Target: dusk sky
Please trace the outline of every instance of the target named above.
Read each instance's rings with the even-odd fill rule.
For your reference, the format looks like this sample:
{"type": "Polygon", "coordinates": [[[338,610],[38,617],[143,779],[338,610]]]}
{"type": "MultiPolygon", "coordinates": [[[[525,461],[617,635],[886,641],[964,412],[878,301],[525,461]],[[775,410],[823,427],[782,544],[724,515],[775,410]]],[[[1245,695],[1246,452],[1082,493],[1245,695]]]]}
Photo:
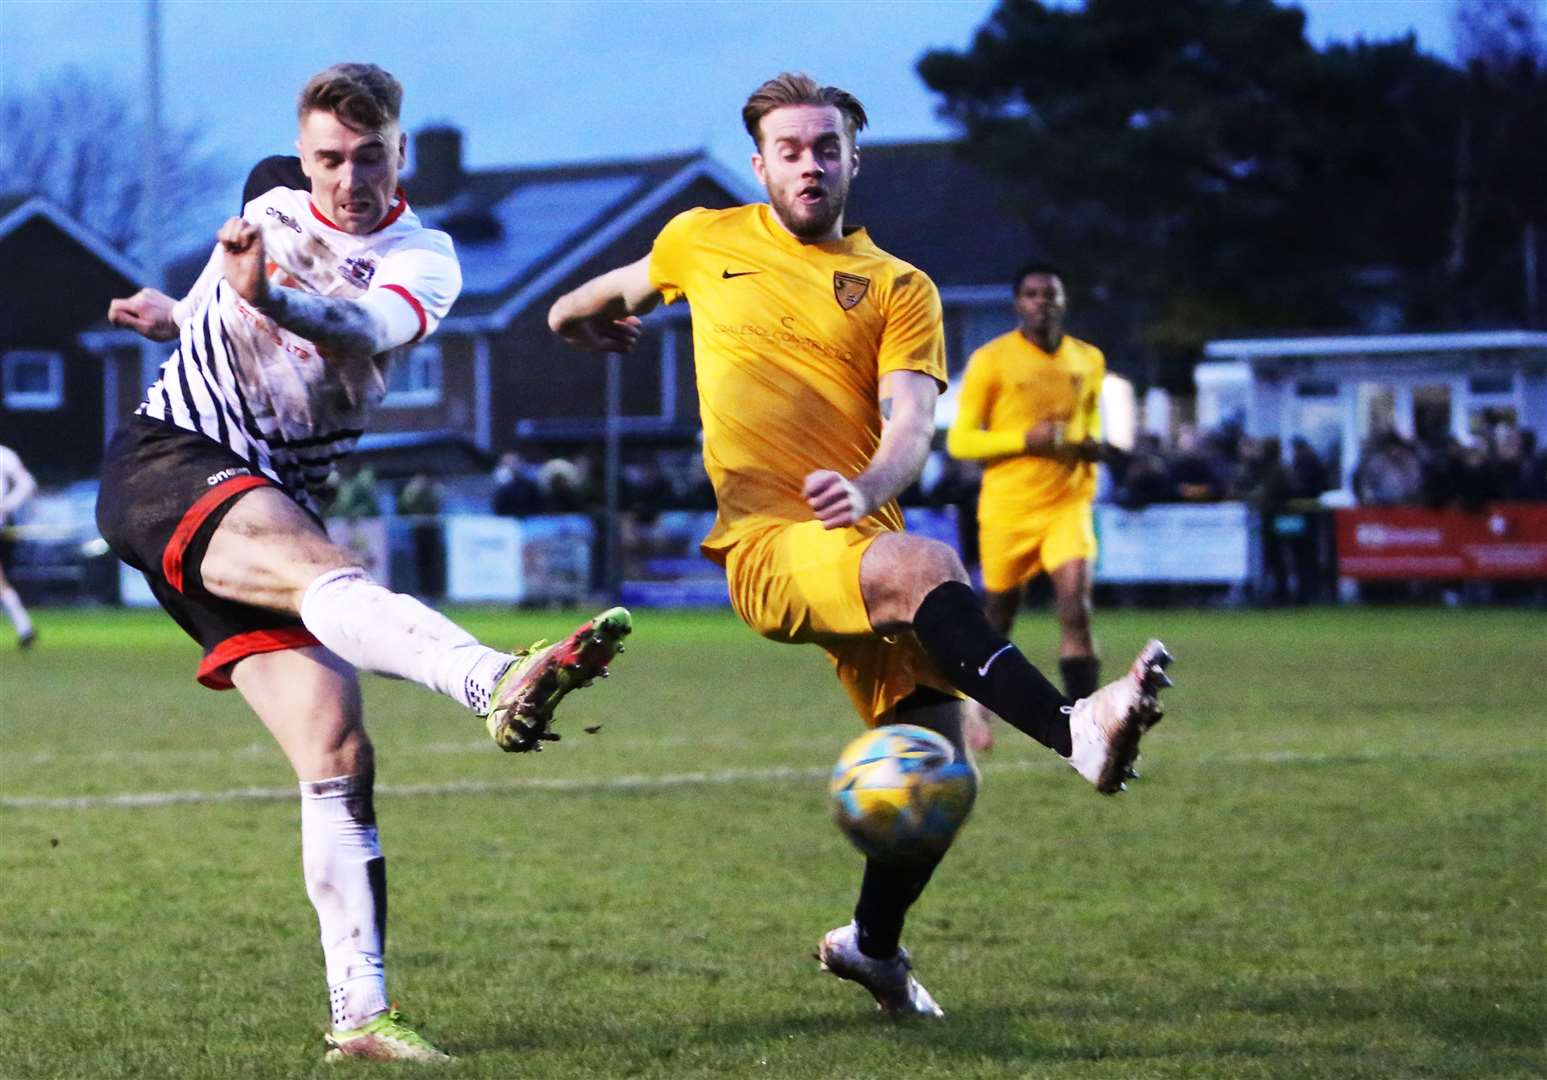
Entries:
{"type": "MultiPolygon", "coordinates": [[[[742,166],[750,148],[739,124],[739,104],[758,81],[783,69],[804,70],[856,92],[871,114],[873,139],[950,135],[934,115],[935,102],[913,71],[917,58],[930,47],[964,47],[995,5],[991,0],[854,0],[850,2],[527,0],[520,2],[452,0],[297,2],[290,0],[162,0],[164,83],[169,121],[207,126],[209,146],[228,152],[239,170],[258,156],[288,150],[296,134],[292,100],[308,75],[336,60],[371,60],[391,69],[406,86],[405,128],[446,120],[464,129],[466,159],[474,166],[648,155],[705,147],[731,165],[742,166]]],[[[110,78],[138,97],[143,82],[146,5],[142,0],[7,0],[0,4],[0,93],[13,94],[71,66],[110,78]]],[[[1413,30],[1428,51],[1449,54],[1451,0],[1303,0],[1313,41],[1392,38],[1413,30]]]]}

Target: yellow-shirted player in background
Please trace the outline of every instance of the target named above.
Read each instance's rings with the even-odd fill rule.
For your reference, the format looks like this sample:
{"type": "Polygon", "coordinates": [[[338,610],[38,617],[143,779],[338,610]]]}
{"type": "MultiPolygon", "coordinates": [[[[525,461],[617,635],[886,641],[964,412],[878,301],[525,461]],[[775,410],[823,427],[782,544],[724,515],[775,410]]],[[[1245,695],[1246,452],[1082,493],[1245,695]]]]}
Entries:
{"type": "Polygon", "coordinates": [[[1036,263],[1023,267],[1015,277],[1014,306],[1019,326],[973,352],[963,378],[957,414],[948,435],[948,451],[956,458],[985,461],[978,511],[980,551],[988,619],[1008,637],[1026,585],[1040,573],[1049,574],[1060,630],[1059,660],[1066,693],[1074,699],[1090,695],[1099,683],[1099,662],[1091,632],[1091,566],[1097,552],[1092,516],[1097,463],[1112,452],[1102,440],[1098,405],[1106,359],[1097,347],[1063,333],[1067,302],[1063,279],[1056,268],[1036,263]]]}
{"type": "MultiPolygon", "coordinates": [[[[855,138],[867,117],[852,94],[786,73],[759,86],[742,111],[756,148],[751,164],[771,203],[681,213],[660,232],[649,255],[589,281],[553,304],[548,325],[567,342],[598,351],[629,351],[640,337],[639,316],[663,300],[690,299],[706,468],[716,492],[718,516],[703,551],[726,568],[733,608],[754,630],[775,641],[817,643],[827,650],[854,707],[869,725],[900,720],[937,729],[963,753],[964,692],[1058,753],[1105,794],[1120,791],[1144,731],[1157,720],[1167,654],[1158,642],[1148,644],[1127,675],[1084,700],[1072,704],[988,623],[954,548],[904,533],[895,497],[920,473],[933,431],[933,408],[946,374],[938,290],[923,272],[879,249],[864,232],[842,227],[847,191],[860,163],[855,138]]],[[[939,1007],[913,976],[899,940],[906,911],[924,889],[935,867],[902,867],[868,860],[853,921],[826,934],[817,949],[824,968],[870,989],[883,1011],[939,1016],[939,1007]]]]}

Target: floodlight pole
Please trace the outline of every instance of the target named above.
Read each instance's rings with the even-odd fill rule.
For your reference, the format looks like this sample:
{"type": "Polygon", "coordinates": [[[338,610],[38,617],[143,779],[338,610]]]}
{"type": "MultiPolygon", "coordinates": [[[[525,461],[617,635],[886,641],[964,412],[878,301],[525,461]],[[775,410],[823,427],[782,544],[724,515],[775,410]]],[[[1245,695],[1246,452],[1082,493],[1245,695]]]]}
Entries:
{"type": "Polygon", "coordinates": [[[142,264],[147,276],[145,284],[159,289],[164,288],[161,225],[161,137],[162,115],[161,72],[161,21],[159,0],[146,0],[146,116],[143,131],[142,184],[141,207],[142,264]]]}
{"type": "MultiPolygon", "coordinates": [[[[140,256],[138,260],[144,272],[143,286],[165,290],[165,278],[161,221],[161,192],[162,186],[160,145],[162,121],[161,78],[161,17],[159,0],[146,0],[145,75],[146,113],[142,129],[142,185],[140,205],[140,256]]],[[[147,339],[140,342],[140,390],[146,383],[146,373],[154,370],[164,355],[164,346],[147,339]]],[[[110,404],[114,416],[119,407],[116,401],[110,404]]]]}
{"type": "Polygon", "coordinates": [[[605,447],[604,581],[607,593],[614,603],[621,599],[623,572],[622,564],[621,495],[622,360],[623,356],[615,351],[606,354],[606,402],[605,447]]]}

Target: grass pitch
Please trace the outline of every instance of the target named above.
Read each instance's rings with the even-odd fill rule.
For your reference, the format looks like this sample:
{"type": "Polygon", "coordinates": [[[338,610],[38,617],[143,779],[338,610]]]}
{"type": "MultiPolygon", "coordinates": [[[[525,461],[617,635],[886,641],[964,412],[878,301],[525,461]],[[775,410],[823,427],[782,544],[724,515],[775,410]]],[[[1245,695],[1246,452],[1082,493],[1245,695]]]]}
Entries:
{"type": "MultiPolygon", "coordinates": [[[[565,703],[561,743],[534,757],[497,753],[477,720],[414,686],[367,680],[368,724],[378,747],[379,811],[391,882],[389,991],[427,1035],[458,1057],[457,1077],[1518,1077],[1546,1075],[1544,784],[1541,612],[1315,609],[1311,611],[1097,613],[1109,673],[1154,632],[1178,655],[1167,720],[1146,743],[1145,780],[1119,799],[1101,799],[1044,751],[1002,726],[977,812],[908,925],[918,972],[949,1013],[943,1024],[886,1022],[859,988],[816,974],[811,947],[851,910],[860,863],[826,820],[824,771],[857,726],[820,652],[765,644],[725,614],[643,613],[614,678],[565,703]]],[[[383,1067],[321,1064],[325,995],[317,928],[301,884],[295,784],[284,760],[234,694],[214,695],[191,682],[197,652],[160,613],[42,612],[37,652],[0,654],[0,1077],[305,1077],[380,1073],[383,1067]]],[[[515,643],[568,630],[576,614],[473,612],[463,620],[486,640],[515,643]]],[[[1017,635],[1035,660],[1051,664],[1052,621],[1031,615],[1017,635]]]]}

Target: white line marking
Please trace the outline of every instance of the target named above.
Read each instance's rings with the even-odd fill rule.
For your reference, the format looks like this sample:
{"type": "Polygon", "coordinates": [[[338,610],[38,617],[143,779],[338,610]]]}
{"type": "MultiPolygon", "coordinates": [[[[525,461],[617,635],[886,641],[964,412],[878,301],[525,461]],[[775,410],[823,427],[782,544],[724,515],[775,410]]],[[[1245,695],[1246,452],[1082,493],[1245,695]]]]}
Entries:
{"type": "MultiPolygon", "coordinates": [[[[638,774],[598,778],[531,778],[414,784],[377,784],[376,794],[392,798],[455,795],[505,794],[533,791],[585,793],[663,789],[748,782],[819,781],[830,775],[827,767],[771,767],[763,768],[659,774],[638,774]]],[[[300,798],[297,786],[273,788],[242,788],[211,791],[163,791],[104,795],[0,797],[0,809],[27,810],[159,807],[186,804],[210,804],[249,801],[283,801],[300,798]]],[[[1293,751],[1216,755],[1175,762],[1176,767],[1212,767],[1250,765],[1329,765],[1366,764],[1390,761],[1475,761],[1547,757],[1544,748],[1527,747],[1474,753],[1348,751],[1341,753],[1308,753],[1293,751]]],[[[988,774],[1062,769],[1062,761],[1049,757],[1019,761],[989,762],[981,767],[988,774]]]]}

